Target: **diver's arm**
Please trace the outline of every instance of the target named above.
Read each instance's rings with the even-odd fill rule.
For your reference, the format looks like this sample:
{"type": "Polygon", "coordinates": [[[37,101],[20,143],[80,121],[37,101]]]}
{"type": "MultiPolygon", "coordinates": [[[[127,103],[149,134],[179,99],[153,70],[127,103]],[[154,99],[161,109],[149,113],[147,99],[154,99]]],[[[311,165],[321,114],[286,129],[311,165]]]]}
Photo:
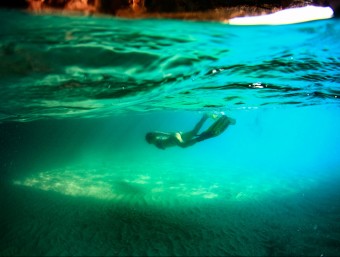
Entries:
{"type": "Polygon", "coordinates": [[[170,136],[171,134],[172,133],[164,132],[157,131],[153,133],[157,134],[157,136],[170,136]]]}
{"type": "Polygon", "coordinates": [[[155,146],[160,149],[165,150],[165,149],[164,145],[160,143],[156,143],[155,146]]]}

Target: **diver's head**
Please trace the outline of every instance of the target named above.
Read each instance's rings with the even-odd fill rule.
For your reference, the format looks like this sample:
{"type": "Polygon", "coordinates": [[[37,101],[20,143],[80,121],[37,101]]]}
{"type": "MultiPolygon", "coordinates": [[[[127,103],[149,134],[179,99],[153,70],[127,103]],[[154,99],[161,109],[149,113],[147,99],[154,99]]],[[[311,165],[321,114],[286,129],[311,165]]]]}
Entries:
{"type": "Polygon", "coordinates": [[[148,132],[150,133],[147,133],[145,137],[146,141],[150,144],[154,143],[156,138],[156,134],[152,132],[148,132]]]}

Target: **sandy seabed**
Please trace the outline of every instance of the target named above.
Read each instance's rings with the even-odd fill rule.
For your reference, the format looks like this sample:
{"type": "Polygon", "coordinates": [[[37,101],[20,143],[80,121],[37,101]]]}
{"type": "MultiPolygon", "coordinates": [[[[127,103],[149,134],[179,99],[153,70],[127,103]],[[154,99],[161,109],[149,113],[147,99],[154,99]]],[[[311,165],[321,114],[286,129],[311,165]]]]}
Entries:
{"type": "Polygon", "coordinates": [[[285,256],[290,255],[337,256],[340,251],[340,180],[329,177],[320,178],[292,177],[273,177],[269,179],[265,176],[238,177],[230,172],[228,176],[220,177],[208,181],[203,173],[198,176],[189,171],[190,167],[183,167],[171,176],[166,176],[167,168],[163,167],[163,173],[147,173],[140,168],[130,169],[118,166],[97,168],[89,167],[69,167],[56,170],[39,172],[13,181],[4,181],[0,187],[1,207],[1,229],[0,256],[24,256],[40,255],[64,256],[77,255],[87,256],[92,255],[195,256],[209,255],[220,256],[232,255],[253,256],[285,256]],[[177,176],[187,168],[186,176],[177,176]]]}

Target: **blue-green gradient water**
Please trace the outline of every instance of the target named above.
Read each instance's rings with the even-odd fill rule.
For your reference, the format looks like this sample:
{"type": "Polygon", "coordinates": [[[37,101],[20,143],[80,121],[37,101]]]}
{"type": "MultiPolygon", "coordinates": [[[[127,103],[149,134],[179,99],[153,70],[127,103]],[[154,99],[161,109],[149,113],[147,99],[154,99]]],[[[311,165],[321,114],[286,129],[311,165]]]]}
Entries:
{"type": "MultiPolygon", "coordinates": [[[[340,23],[336,19],[281,26],[232,26],[220,23],[167,20],[129,20],[104,17],[87,17],[52,15],[35,15],[23,12],[0,10],[0,154],[1,184],[0,255],[115,255],[186,256],[209,255],[284,256],[291,255],[336,256],[340,251],[340,34],[340,23]],[[177,147],[161,150],[145,142],[145,133],[152,131],[174,132],[191,130],[203,115],[222,112],[235,119],[236,123],[219,136],[184,149],[177,147]]],[[[209,119],[201,130],[207,129],[214,120],[209,119]]]]}

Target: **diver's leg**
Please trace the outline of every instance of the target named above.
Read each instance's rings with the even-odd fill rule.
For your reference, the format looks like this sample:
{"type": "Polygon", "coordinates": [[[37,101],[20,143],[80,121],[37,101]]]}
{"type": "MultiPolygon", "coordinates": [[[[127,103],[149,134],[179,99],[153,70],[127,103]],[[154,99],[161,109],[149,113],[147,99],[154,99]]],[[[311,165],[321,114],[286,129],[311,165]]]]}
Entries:
{"type": "Polygon", "coordinates": [[[181,136],[184,142],[190,141],[190,140],[196,136],[197,136],[197,134],[202,127],[206,120],[209,118],[208,115],[204,114],[202,118],[200,120],[191,131],[183,133],[181,133],[181,136]]]}
{"type": "Polygon", "coordinates": [[[237,122],[235,120],[226,116],[221,116],[218,120],[211,125],[208,129],[199,135],[197,136],[196,141],[199,142],[210,138],[215,137],[223,133],[229,126],[229,125],[233,125],[237,122]]]}
{"type": "Polygon", "coordinates": [[[209,116],[205,114],[204,114],[200,121],[196,124],[194,128],[191,132],[192,133],[196,135],[199,131],[205,122],[208,118],[209,116]]]}
{"type": "Polygon", "coordinates": [[[192,139],[185,141],[184,140],[181,144],[177,145],[183,148],[185,148],[193,145],[197,143],[198,141],[197,142],[196,138],[192,138],[192,139]]]}

